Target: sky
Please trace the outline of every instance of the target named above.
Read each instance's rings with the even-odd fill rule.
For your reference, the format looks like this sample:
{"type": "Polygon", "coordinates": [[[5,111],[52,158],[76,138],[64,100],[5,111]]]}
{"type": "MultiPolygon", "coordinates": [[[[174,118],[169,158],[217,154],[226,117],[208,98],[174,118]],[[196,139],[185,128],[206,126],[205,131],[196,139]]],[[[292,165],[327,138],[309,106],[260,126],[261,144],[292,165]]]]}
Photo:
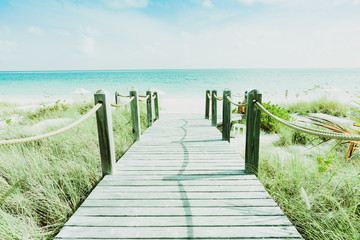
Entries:
{"type": "Polygon", "coordinates": [[[360,0],[166,0],[0,0],[0,71],[39,70],[97,70],[142,69],[255,68],[360,68],[360,0]]]}

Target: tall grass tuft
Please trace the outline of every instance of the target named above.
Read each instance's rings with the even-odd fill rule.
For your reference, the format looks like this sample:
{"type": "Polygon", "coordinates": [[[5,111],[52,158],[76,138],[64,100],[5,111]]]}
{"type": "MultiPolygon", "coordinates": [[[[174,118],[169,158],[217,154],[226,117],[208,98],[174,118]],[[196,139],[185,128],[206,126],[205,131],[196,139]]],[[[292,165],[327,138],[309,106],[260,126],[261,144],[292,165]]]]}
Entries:
{"type": "MultiPolygon", "coordinates": [[[[51,239],[59,230],[86,197],[101,178],[100,158],[96,122],[95,117],[92,117],[78,127],[61,134],[45,140],[9,146],[1,146],[0,157],[0,239],[51,239]]],[[[25,118],[22,123],[9,126],[4,134],[5,137],[11,139],[28,136],[31,134],[23,131],[26,127],[46,119],[53,118],[66,117],[75,120],[91,108],[91,104],[79,104],[77,105],[67,105],[58,109],[48,108],[43,108],[34,113],[24,114],[25,118]]],[[[116,155],[118,159],[132,144],[130,112],[116,109],[113,113],[113,121],[116,155]]],[[[142,129],[145,129],[146,116],[142,112],[141,117],[142,129]]]]}
{"type": "Polygon", "coordinates": [[[360,167],[359,160],[354,159],[345,163],[343,160],[343,153],[347,149],[341,146],[335,156],[339,156],[328,167],[326,171],[320,171],[318,159],[323,157],[324,153],[320,149],[316,152],[301,152],[293,150],[288,154],[283,155],[275,153],[273,148],[261,148],[261,156],[259,178],[270,194],[276,201],[290,220],[294,224],[305,239],[331,239],[335,240],[344,239],[359,239],[360,225],[360,167]]]}
{"type": "Polygon", "coordinates": [[[330,115],[338,117],[346,117],[349,109],[346,105],[339,102],[335,100],[331,100],[325,97],[321,97],[321,98],[315,100],[309,101],[298,101],[294,103],[286,104],[285,108],[287,109],[289,113],[297,113],[300,115],[306,115],[310,113],[321,113],[330,115]]]}

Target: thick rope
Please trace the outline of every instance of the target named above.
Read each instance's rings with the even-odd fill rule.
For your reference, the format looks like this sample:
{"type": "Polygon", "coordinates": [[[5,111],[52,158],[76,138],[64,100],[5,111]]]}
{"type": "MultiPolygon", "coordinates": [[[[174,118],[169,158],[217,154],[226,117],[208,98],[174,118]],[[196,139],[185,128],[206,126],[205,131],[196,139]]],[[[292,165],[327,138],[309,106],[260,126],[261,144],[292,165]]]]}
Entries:
{"type": "Polygon", "coordinates": [[[233,102],[231,98],[227,95],[227,99],[234,105],[240,107],[245,107],[248,105],[246,104],[240,104],[233,102]]]}
{"type": "Polygon", "coordinates": [[[117,96],[127,98],[131,97],[130,96],[122,95],[118,93],[117,96]]]}
{"type": "Polygon", "coordinates": [[[339,140],[358,141],[360,140],[360,135],[356,135],[344,133],[336,133],[314,129],[302,126],[292,123],[291,123],[276,116],[275,116],[265,109],[260,103],[256,102],[254,102],[254,103],[260,110],[276,120],[285,125],[293,129],[309,134],[321,137],[335,139],[339,140]]]}
{"type": "Polygon", "coordinates": [[[218,97],[216,96],[218,95],[214,94],[215,99],[219,101],[222,101],[223,99],[223,97],[218,97]]]}
{"type": "Polygon", "coordinates": [[[131,101],[135,98],[134,97],[133,95],[128,101],[122,104],[115,105],[117,104],[111,104],[112,107],[123,107],[127,105],[131,102],[133,102],[131,101]]]}
{"type": "Polygon", "coordinates": [[[44,134],[36,136],[26,138],[10,140],[1,140],[0,142],[0,146],[3,145],[9,145],[22,143],[35,141],[51,137],[57,135],[73,128],[77,126],[86,120],[90,117],[101,107],[102,107],[102,103],[98,103],[86,114],[76,121],[69,125],[65,127],[58,130],[54,131],[44,134]]]}
{"type": "Polygon", "coordinates": [[[266,110],[260,103],[256,102],[255,104],[258,108],[270,116],[282,123],[286,125],[286,124],[291,125],[295,127],[304,129],[309,131],[313,131],[317,132],[321,134],[334,134],[334,132],[325,130],[317,129],[316,129],[309,127],[301,125],[295,124],[297,123],[292,123],[280,118],[275,116],[266,110]]]}
{"type": "Polygon", "coordinates": [[[139,98],[139,102],[146,102],[146,101],[150,96],[151,95],[147,95],[143,96],[138,96],[144,98],[142,99],[139,98]]]}

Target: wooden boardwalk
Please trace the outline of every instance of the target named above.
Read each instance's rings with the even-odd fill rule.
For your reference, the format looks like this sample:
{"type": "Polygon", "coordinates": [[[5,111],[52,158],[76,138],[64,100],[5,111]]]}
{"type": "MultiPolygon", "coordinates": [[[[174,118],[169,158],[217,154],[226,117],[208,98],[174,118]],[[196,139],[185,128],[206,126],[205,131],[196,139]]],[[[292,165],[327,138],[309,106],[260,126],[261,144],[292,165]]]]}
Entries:
{"type": "Polygon", "coordinates": [[[70,219],[55,239],[302,239],[299,234],[268,194],[254,175],[244,175],[244,162],[227,141],[221,141],[221,134],[215,127],[211,127],[209,121],[203,119],[198,115],[165,115],[143,134],[141,141],[135,143],[116,164],[116,174],[104,178],[70,219]]]}

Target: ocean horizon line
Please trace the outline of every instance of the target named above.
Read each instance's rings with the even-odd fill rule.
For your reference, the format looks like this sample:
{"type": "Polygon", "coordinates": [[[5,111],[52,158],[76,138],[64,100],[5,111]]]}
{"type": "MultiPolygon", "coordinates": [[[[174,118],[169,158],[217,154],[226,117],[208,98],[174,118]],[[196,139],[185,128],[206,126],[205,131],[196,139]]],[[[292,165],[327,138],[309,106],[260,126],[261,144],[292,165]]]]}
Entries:
{"type": "Polygon", "coordinates": [[[245,68],[145,68],[123,69],[61,69],[55,70],[57,69],[47,70],[0,70],[0,73],[11,73],[22,72],[20,73],[34,72],[38,73],[45,72],[120,72],[125,71],[123,72],[130,71],[173,71],[182,70],[197,71],[206,70],[204,71],[213,70],[360,70],[360,67],[247,67],[245,68]]]}

